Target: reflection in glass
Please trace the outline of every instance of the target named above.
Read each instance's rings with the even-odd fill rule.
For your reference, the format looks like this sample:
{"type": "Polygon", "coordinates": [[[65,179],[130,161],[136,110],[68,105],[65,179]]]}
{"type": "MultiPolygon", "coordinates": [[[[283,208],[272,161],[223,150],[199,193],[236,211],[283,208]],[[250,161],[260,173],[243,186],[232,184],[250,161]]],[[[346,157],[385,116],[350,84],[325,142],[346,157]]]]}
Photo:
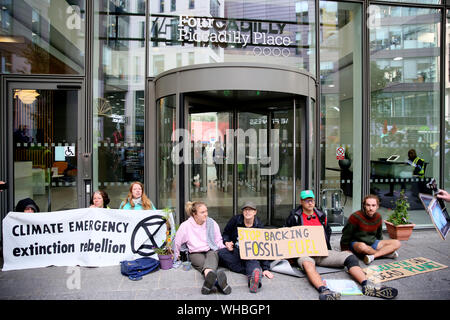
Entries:
{"type": "Polygon", "coordinates": [[[381,25],[370,30],[371,104],[370,137],[371,143],[371,192],[377,194],[381,200],[380,214],[386,215],[388,209],[393,207],[392,201],[398,198],[400,191],[404,189],[410,203],[411,221],[416,224],[429,224],[429,220],[418,197],[418,193],[431,193],[425,186],[431,177],[439,179],[440,92],[439,85],[439,51],[440,9],[401,8],[395,21],[391,20],[389,14],[393,7],[380,6],[380,17],[381,25]]]}
{"type": "Polygon", "coordinates": [[[173,95],[158,100],[157,105],[159,112],[159,162],[158,166],[159,182],[159,201],[160,207],[167,208],[176,208],[176,168],[172,159],[172,155],[174,148],[174,144],[176,141],[173,135],[176,122],[176,109],[175,96],[173,95]]]}
{"type": "MultiPolygon", "coordinates": [[[[233,112],[199,112],[199,106],[191,105],[190,104],[188,130],[191,136],[191,161],[188,167],[190,180],[189,187],[190,201],[204,201],[208,207],[208,214],[222,226],[233,216],[233,158],[230,151],[233,147],[233,142],[227,139],[228,130],[233,128],[233,112]]],[[[210,110],[214,110],[215,106],[212,102],[209,106],[210,110]]]]}
{"type": "Polygon", "coordinates": [[[247,62],[277,64],[305,70],[315,74],[315,43],[314,28],[315,10],[314,1],[272,0],[257,0],[251,1],[239,0],[221,1],[205,1],[193,8],[181,8],[175,13],[167,11],[161,12],[159,1],[150,1],[150,20],[149,33],[151,37],[149,47],[158,47],[158,50],[150,51],[149,75],[155,76],[164,71],[169,70],[181,65],[185,66],[194,64],[232,62],[247,62]]]}
{"type": "MultiPolygon", "coordinates": [[[[191,93],[188,98],[189,110],[188,132],[190,133],[190,162],[186,167],[190,200],[201,200],[208,204],[209,214],[222,226],[235,214],[239,214],[241,206],[247,201],[255,203],[258,209],[258,217],[267,225],[282,226],[293,206],[294,196],[294,151],[300,151],[300,147],[294,150],[294,99],[292,95],[273,92],[227,90],[191,93]]],[[[305,98],[297,98],[296,105],[298,109],[296,139],[303,139],[301,123],[305,105],[305,98]]],[[[296,162],[298,184],[302,185],[301,169],[303,158],[297,153],[296,162]]]]}
{"type": "MultiPolygon", "coordinates": [[[[445,128],[444,126],[445,134],[444,132],[445,140],[445,144],[444,148],[445,152],[444,159],[445,163],[444,170],[444,188],[448,191],[450,191],[450,107],[449,103],[450,95],[450,72],[447,67],[445,74],[445,93],[446,97],[445,102],[445,128]]],[[[447,48],[449,47],[450,39],[448,32],[449,32],[450,20],[450,12],[447,10],[447,34],[446,38],[447,44],[446,43],[447,48]]],[[[449,55],[446,56],[447,61],[446,64],[449,65],[449,55]]]]}
{"type": "Polygon", "coordinates": [[[78,0],[68,1],[62,0],[34,1],[17,0],[0,0],[0,73],[40,74],[84,74],[85,42],[85,20],[86,0],[78,0]]]}
{"type": "Polygon", "coordinates": [[[94,2],[95,11],[94,20],[94,59],[93,76],[94,88],[93,115],[94,141],[93,145],[94,189],[103,189],[108,192],[111,201],[110,208],[118,208],[122,199],[126,197],[131,181],[144,181],[144,101],[145,57],[145,37],[143,25],[145,25],[145,0],[140,0],[134,1],[121,1],[113,5],[109,2],[99,1],[94,2]]]}
{"type": "Polygon", "coordinates": [[[320,71],[321,87],[321,162],[322,167],[320,181],[321,194],[317,196],[323,209],[327,214],[331,226],[343,226],[348,216],[353,212],[360,209],[361,175],[361,153],[362,113],[362,87],[361,83],[362,73],[362,42],[361,31],[362,27],[361,4],[320,1],[321,15],[320,71]]]}
{"type": "Polygon", "coordinates": [[[270,122],[269,115],[265,112],[238,112],[238,128],[243,130],[237,132],[237,159],[240,159],[242,163],[238,162],[237,167],[238,209],[247,201],[252,201],[258,207],[258,218],[265,224],[267,224],[269,211],[268,204],[269,198],[268,196],[270,176],[266,175],[262,175],[261,170],[266,157],[269,155],[268,151],[268,141],[269,137],[267,134],[270,122]],[[260,130],[267,133],[261,137],[259,134],[260,130]]]}
{"type": "Polygon", "coordinates": [[[77,188],[77,147],[78,91],[50,90],[22,90],[18,89],[14,91],[13,110],[13,143],[14,179],[14,206],[20,199],[31,198],[36,202],[42,212],[72,209],[78,207],[77,188]]]}

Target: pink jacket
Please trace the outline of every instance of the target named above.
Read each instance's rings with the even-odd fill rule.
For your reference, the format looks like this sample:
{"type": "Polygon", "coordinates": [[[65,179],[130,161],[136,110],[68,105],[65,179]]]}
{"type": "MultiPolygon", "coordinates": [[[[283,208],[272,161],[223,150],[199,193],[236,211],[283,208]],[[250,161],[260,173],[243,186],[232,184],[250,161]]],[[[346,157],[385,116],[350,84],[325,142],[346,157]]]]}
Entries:
{"type": "MultiPolygon", "coordinates": [[[[208,244],[207,241],[206,223],[199,226],[191,216],[190,218],[181,224],[176,234],[175,239],[175,256],[178,257],[179,255],[180,249],[183,244],[186,244],[188,249],[190,253],[195,252],[205,252],[211,249],[208,244]]],[[[213,219],[214,225],[214,241],[218,249],[224,248],[224,246],[221,234],[220,229],[217,223],[213,219]]]]}

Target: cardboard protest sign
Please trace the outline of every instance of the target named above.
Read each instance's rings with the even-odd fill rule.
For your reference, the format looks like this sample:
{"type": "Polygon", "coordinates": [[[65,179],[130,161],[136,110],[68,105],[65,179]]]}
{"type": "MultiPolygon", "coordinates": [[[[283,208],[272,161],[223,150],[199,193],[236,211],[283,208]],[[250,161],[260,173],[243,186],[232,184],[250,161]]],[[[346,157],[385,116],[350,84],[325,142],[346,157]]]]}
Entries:
{"type": "Polygon", "coordinates": [[[240,255],[241,259],[248,260],[254,259],[261,260],[272,260],[285,259],[306,256],[328,256],[328,251],[322,226],[297,226],[297,227],[270,229],[248,228],[238,228],[238,234],[240,255]]]}
{"type": "Polygon", "coordinates": [[[419,257],[400,261],[398,261],[386,264],[375,266],[371,266],[367,268],[363,269],[368,279],[375,283],[378,283],[397,279],[423,273],[440,270],[448,267],[446,266],[423,257],[419,257]]]}
{"type": "Polygon", "coordinates": [[[166,238],[166,221],[164,217],[168,216],[170,223],[174,225],[172,214],[168,214],[161,210],[150,210],[134,211],[94,208],[86,208],[63,211],[34,213],[11,212],[5,217],[2,224],[3,230],[3,256],[4,260],[3,271],[42,267],[53,265],[58,266],[104,266],[117,265],[124,260],[133,260],[141,257],[154,255],[154,248],[162,246],[166,238]]]}

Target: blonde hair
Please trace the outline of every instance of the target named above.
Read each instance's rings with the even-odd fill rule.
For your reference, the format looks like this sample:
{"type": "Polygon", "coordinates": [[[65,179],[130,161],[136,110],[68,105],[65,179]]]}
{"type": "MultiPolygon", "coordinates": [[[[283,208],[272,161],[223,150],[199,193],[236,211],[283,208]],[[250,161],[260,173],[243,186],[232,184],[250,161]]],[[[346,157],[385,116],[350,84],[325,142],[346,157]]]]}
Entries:
{"type": "Polygon", "coordinates": [[[134,208],[134,206],[135,206],[133,201],[130,201],[133,199],[132,194],[132,189],[135,184],[141,185],[140,186],[142,190],[142,197],[141,195],[142,205],[143,209],[146,210],[152,209],[152,203],[150,199],[145,195],[144,190],[144,186],[141,182],[137,181],[131,183],[127,197],[124,201],[123,207],[124,206],[128,203],[130,203],[131,207],[134,208]]]}
{"type": "Polygon", "coordinates": [[[206,204],[204,202],[200,201],[188,201],[185,205],[185,210],[188,216],[192,217],[197,214],[197,211],[200,206],[206,206],[206,204]]]}

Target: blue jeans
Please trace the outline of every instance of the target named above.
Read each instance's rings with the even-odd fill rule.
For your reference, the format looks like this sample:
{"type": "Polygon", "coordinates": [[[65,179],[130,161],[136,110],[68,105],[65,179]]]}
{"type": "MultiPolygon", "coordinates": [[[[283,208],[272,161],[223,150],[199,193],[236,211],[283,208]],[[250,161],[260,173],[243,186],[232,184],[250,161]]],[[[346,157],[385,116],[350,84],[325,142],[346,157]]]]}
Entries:
{"type": "Polygon", "coordinates": [[[223,248],[218,251],[219,259],[219,263],[223,266],[234,272],[243,274],[249,277],[252,275],[253,270],[257,268],[262,269],[258,260],[244,260],[240,258],[240,253],[238,248],[234,248],[231,252],[227,248],[223,248]]]}

